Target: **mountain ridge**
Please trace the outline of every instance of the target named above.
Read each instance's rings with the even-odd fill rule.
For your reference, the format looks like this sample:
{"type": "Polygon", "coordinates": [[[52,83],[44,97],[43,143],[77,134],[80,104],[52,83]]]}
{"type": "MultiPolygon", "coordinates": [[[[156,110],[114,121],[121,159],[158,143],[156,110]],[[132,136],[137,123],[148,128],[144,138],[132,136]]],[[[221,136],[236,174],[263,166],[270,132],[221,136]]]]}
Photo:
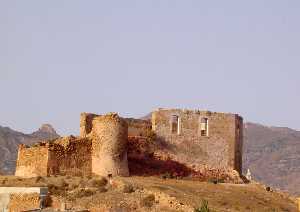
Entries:
{"type": "Polygon", "coordinates": [[[20,144],[31,145],[41,140],[45,140],[52,139],[60,137],[56,132],[53,127],[49,124],[44,124],[36,131],[32,133],[27,134],[14,130],[9,127],[4,127],[0,126],[0,170],[5,174],[14,174],[15,166],[17,155],[18,147],[20,144]]]}

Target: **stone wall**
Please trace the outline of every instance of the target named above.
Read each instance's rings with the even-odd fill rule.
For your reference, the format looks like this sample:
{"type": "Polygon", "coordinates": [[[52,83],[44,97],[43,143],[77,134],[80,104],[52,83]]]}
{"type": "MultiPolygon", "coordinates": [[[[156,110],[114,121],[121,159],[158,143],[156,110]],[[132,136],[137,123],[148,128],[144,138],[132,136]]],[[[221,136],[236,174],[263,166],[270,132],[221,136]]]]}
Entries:
{"type": "Polygon", "coordinates": [[[207,111],[196,111],[172,109],[161,109],[152,113],[152,128],[155,132],[160,143],[165,146],[165,152],[174,160],[184,163],[192,167],[201,168],[234,169],[241,173],[242,159],[242,118],[235,114],[215,113],[207,111]],[[208,126],[207,135],[202,136],[201,133],[202,128],[201,121],[204,118],[208,120],[208,126]],[[178,117],[178,130],[172,132],[172,120],[174,116],[178,117]]]}
{"type": "Polygon", "coordinates": [[[107,115],[99,116],[94,119],[92,123],[93,128],[91,132],[92,142],[92,172],[99,175],[106,176],[110,174],[114,176],[128,176],[129,174],[127,158],[127,148],[128,130],[128,126],[125,120],[121,118],[116,114],[109,114],[107,115]]]}
{"type": "Polygon", "coordinates": [[[92,150],[92,141],[88,138],[77,138],[72,136],[68,136],[70,137],[60,138],[51,142],[41,142],[30,148],[23,145],[20,146],[19,150],[15,176],[25,177],[46,176],[53,175],[74,175],[76,176],[91,175],[92,168],[91,166],[92,162],[92,158],[91,154],[92,150]]]}
{"type": "Polygon", "coordinates": [[[127,158],[128,142],[128,137],[144,138],[148,142],[152,142],[151,151],[147,150],[147,154],[152,155],[163,160],[170,160],[198,170],[223,169],[234,169],[241,173],[242,166],[243,126],[243,121],[241,117],[235,114],[217,113],[206,111],[199,111],[172,109],[160,109],[153,112],[151,121],[132,119],[124,119],[113,113],[105,115],[99,115],[87,113],[82,113],[80,117],[80,137],[74,137],[72,136],[58,139],[54,141],[41,143],[30,148],[23,146],[19,149],[16,174],[18,176],[31,177],[36,176],[59,175],[88,175],[95,174],[107,176],[108,174],[125,176],[129,175],[127,158]]]}
{"type": "Polygon", "coordinates": [[[67,137],[60,139],[56,140],[55,143],[51,144],[49,150],[49,158],[48,167],[49,175],[69,175],[78,176],[91,175],[91,171],[92,169],[91,165],[92,161],[91,157],[92,145],[91,140],[87,138],[78,138],[70,136],[71,137],[67,137]]]}
{"type": "Polygon", "coordinates": [[[125,119],[128,125],[128,136],[139,136],[146,137],[152,129],[152,126],[151,121],[138,119],[128,118],[125,119]]]}
{"type": "Polygon", "coordinates": [[[11,194],[10,196],[10,200],[8,206],[8,211],[11,212],[21,212],[30,210],[39,209],[40,207],[40,195],[37,193],[32,193],[24,194],[26,193],[21,194],[15,193],[17,194],[11,194]]]}
{"type": "Polygon", "coordinates": [[[98,116],[98,115],[90,113],[81,113],[80,116],[80,137],[85,137],[91,132],[92,128],[92,122],[94,118],[98,116]]]}
{"type": "Polygon", "coordinates": [[[47,200],[49,196],[48,195],[48,188],[44,187],[0,187],[0,211],[18,212],[37,209],[46,207],[47,200]]]}
{"type": "Polygon", "coordinates": [[[49,153],[49,149],[47,145],[40,146],[34,147],[29,148],[24,145],[20,145],[19,147],[18,156],[15,175],[17,176],[24,177],[47,176],[48,172],[47,172],[49,153]]]}

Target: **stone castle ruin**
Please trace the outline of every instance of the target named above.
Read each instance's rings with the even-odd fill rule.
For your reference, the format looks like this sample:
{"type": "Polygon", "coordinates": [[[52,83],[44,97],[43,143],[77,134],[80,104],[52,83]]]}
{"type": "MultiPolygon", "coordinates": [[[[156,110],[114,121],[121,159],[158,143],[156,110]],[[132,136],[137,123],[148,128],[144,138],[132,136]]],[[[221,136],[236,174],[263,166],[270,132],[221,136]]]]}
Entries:
{"type": "Polygon", "coordinates": [[[148,120],[121,118],[115,113],[101,115],[82,113],[80,119],[80,137],[71,136],[49,141],[41,142],[30,147],[21,145],[19,149],[15,176],[26,177],[61,175],[74,175],[78,176],[95,174],[105,176],[128,176],[133,174],[146,175],[157,174],[167,172],[179,176],[195,175],[199,177],[222,176],[229,179],[235,169],[237,174],[241,174],[242,166],[243,120],[239,115],[233,114],[218,113],[206,111],[173,109],[158,109],[152,113],[152,118],[148,120]]]}

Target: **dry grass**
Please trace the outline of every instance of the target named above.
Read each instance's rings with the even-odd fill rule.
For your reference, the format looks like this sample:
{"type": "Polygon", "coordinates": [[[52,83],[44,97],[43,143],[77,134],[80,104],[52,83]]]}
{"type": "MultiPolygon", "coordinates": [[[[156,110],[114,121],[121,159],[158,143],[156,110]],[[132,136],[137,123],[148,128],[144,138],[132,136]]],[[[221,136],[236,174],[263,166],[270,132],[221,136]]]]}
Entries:
{"type": "Polygon", "coordinates": [[[0,176],[0,182],[1,186],[48,186],[52,195],[62,198],[76,208],[96,208],[95,212],[100,208],[106,207],[117,209],[123,208],[129,211],[144,210],[155,211],[180,211],[178,208],[186,206],[193,209],[199,208],[204,198],[208,203],[209,209],[213,211],[223,212],[227,211],[236,212],[242,211],[248,212],[257,211],[261,212],[268,211],[284,211],[297,212],[297,207],[294,201],[285,194],[274,192],[268,192],[263,186],[256,184],[243,184],[239,185],[231,184],[215,184],[207,182],[200,182],[188,180],[164,179],[156,177],[143,177],[113,178],[117,186],[109,186],[106,179],[101,177],[42,177],[25,179],[14,177],[0,176]]]}

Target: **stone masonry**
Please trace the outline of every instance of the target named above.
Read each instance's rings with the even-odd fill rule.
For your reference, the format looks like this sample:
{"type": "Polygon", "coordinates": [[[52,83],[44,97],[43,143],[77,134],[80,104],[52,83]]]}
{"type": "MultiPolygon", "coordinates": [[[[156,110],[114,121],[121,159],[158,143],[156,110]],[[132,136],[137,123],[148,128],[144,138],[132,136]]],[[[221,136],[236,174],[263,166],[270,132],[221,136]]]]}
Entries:
{"type": "Polygon", "coordinates": [[[152,113],[152,130],[157,134],[157,139],[166,144],[169,148],[168,152],[173,159],[195,167],[200,167],[204,165],[210,168],[225,168],[237,170],[240,174],[242,169],[242,149],[243,137],[242,133],[243,127],[243,121],[241,117],[235,114],[217,113],[208,111],[169,109],[160,109],[152,113]],[[173,119],[176,116],[175,124],[176,132],[172,131],[173,119]]]}
{"type": "Polygon", "coordinates": [[[91,133],[92,137],[92,172],[99,175],[106,176],[111,175],[116,176],[128,176],[129,174],[127,158],[127,149],[128,127],[127,122],[116,114],[110,114],[103,116],[98,116],[93,119],[92,124],[93,125],[91,133]]]}
{"type": "Polygon", "coordinates": [[[71,136],[64,138],[60,138],[52,141],[42,142],[31,147],[20,146],[18,156],[16,171],[16,176],[26,177],[56,175],[89,175],[94,174],[106,176],[110,174],[114,176],[128,176],[130,168],[127,161],[129,145],[128,140],[137,141],[141,139],[147,141],[148,136],[155,140],[152,143],[156,148],[152,155],[159,155],[187,166],[198,170],[205,169],[211,169],[235,170],[241,174],[242,164],[243,124],[243,120],[238,114],[218,113],[207,111],[172,109],[158,109],[152,113],[152,120],[129,119],[121,118],[116,113],[112,113],[105,115],[99,115],[87,113],[82,113],[80,117],[80,137],[75,137],[71,136]]]}
{"type": "Polygon", "coordinates": [[[19,212],[32,210],[42,208],[44,207],[47,199],[48,193],[48,188],[44,187],[0,187],[0,210],[4,212],[19,212]]]}

